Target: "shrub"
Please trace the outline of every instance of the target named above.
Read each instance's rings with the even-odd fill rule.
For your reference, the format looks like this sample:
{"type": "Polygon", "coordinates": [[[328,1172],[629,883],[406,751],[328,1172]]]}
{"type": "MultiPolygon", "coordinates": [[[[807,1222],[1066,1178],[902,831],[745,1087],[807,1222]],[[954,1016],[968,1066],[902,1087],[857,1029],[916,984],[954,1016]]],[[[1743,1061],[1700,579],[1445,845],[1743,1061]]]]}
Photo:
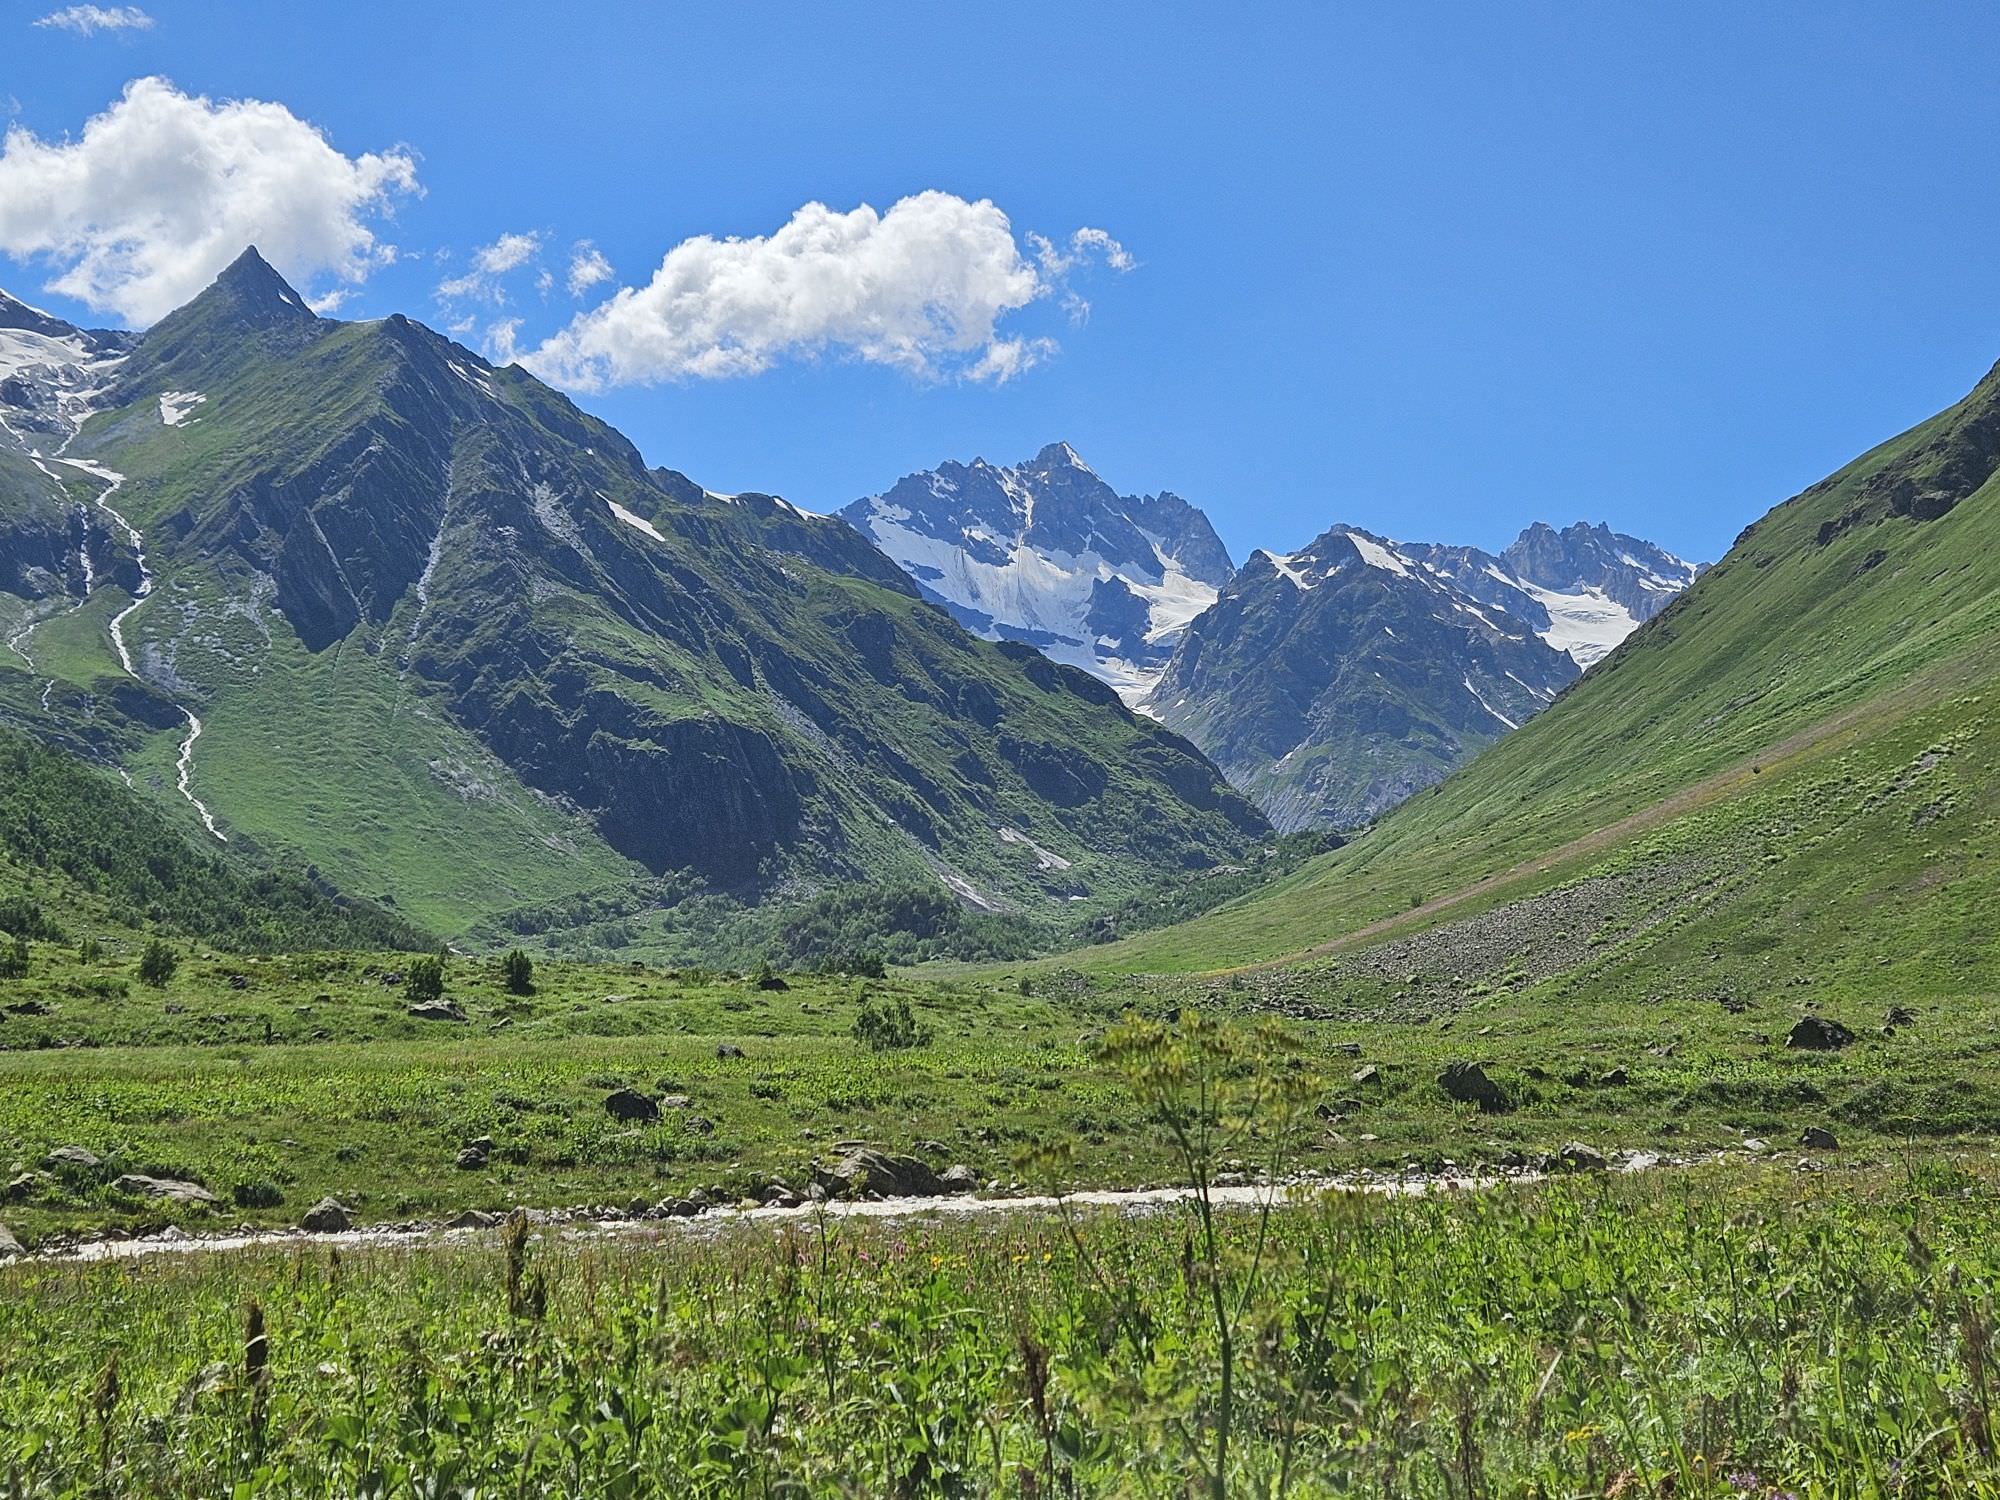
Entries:
{"type": "Polygon", "coordinates": [[[411,1002],[417,1004],[434,1003],[442,999],[444,992],[444,966],[441,956],[426,956],[418,959],[411,965],[408,976],[406,993],[411,1002]]]}
{"type": "Polygon", "coordinates": [[[138,966],[138,977],[142,983],[161,989],[171,980],[178,967],[178,955],[168,943],[156,937],[147,942],[138,966]]]}
{"type": "Polygon", "coordinates": [[[506,988],[512,994],[524,996],[534,993],[532,958],[525,952],[517,948],[507,952],[501,963],[502,978],[506,988]]]}
{"type": "Polygon", "coordinates": [[[853,1029],[854,1037],[876,1051],[903,1050],[929,1045],[933,1038],[932,1030],[916,1021],[906,997],[900,997],[878,1008],[872,1000],[865,1000],[853,1029]]]}
{"type": "Polygon", "coordinates": [[[10,943],[0,944],[0,979],[17,979],[25,977],[29,971],[29,948],[25,939],[17,936],[10,943]]]}

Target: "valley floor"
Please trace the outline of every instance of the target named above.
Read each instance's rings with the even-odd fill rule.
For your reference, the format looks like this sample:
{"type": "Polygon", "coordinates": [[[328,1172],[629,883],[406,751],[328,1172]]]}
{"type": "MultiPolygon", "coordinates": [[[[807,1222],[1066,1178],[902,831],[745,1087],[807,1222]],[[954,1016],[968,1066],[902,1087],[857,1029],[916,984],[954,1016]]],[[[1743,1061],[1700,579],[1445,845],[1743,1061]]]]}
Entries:
{"type": "Polygon", "coordinates": [[[810,1221],[666,1247],[495,1230],[440,1250],[176,1256],[98,1267],[21,1262],[0,1272],[0,1469],[12,1496],[73,1494],[1000,1495],[1732,1496],[1985,1494],[1995,1485],[1991,1288],[2000,1272],[2000,1205],[1990,1164],[1939,1156],[1882,1168],[1715,1167],[1395,1200],[1336,1196],[1273,1214],[1218,1213],[1211,1246],[1200,1213],[936,1222],[810,1221]]]}

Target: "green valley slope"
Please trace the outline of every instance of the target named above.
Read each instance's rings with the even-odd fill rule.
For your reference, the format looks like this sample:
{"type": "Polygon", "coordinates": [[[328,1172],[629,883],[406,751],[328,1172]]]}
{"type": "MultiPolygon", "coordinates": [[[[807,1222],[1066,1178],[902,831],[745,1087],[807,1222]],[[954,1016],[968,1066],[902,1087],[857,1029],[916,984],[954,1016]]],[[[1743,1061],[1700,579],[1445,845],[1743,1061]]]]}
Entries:
{"type": "Polygon", "coordinates": [[[1191,922],[1082,954],[1083,965],[1100,971],[1203,971],[1312,956],[1269,987],[1345,1007],[1377,1006],[1397,984],[1424,991],[1405,1011],[1430,1014],[1497,987],[1569,986],[1657,994],[1766,985],[1950,994],[1991,985],[2000,952],[1987,913],[1999,906],[1994,682],[2000,643],[2000,370],[1956,406],[1867,454],[1748,527],[1723,561],[1532,722],[1350,844],[1278,885],[1191,922]]]}

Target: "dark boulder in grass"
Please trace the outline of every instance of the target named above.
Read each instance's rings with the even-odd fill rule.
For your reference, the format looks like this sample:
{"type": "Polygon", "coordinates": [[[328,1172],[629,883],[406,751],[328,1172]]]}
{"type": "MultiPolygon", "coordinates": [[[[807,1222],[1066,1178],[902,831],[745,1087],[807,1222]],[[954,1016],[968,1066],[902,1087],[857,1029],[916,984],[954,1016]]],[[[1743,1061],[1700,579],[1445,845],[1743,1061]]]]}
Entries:
{"type": "Polygon", "coordinates": [[[466,1013],[454,1003],[446,1001],[436,1001],[410,1006],[407,1013],[411,1018],[427,1021],[465,1023],[469,1018],[466,1013]]]}
{"type": "Polygon", "coordinates": [[[112,1189],[118,1193],[176,1203],[203,1205],[216,1205],[219,1201],[216,1195],[200,1184],[178,1179],[160,1178],[139,1174],[126,1174],[116,1179],[112,1189]]]}
{"type": "Polygon", "coordinates": [[[956,1164],[946,1170],[939,1178],[940,1183],[947,1193],[960,1194],[973,1192],[978,1186],[977,1176],[970,1168],[962,1164],[956,1164]]]}
{"type": "Polygon", "coordinates": [[[1608,1160],[1601,1152],[1583,1142],[1574,1141],[1565,1145],[1557,1154],[1557,1160],[1564,1169],[1575,1171],[1600,1171],[1608,1169],[1608,1160]]]}
{"type": "Polygon", "coordinates": [[[745,1058],[745,1053],[740,1046],[730,1043],[720,1043],[715,1050],[715,1055],[718,1060],[735,1060],[745,1058]]]}
{"type": "Polygon", "coordinates": [[[1853,1043],[1856,1039],[1854,1033],[1838,1021],[1815,1015],[1806,1015],[1793,1027],[1786,1040],[1786,1047],[1803,1050],[1837,1050],[1853,1043]]]}
{"type": "Polygon", "coordinates": [[[1455,1061],[1448,1064],[1438,1078],[1439,1087],[1454,1101],[1474,1104],[1484,1113],[1504,1113],[1509,1107],[1509,1101],[1504,1091],[1488,1077],[1479,1063],[1467,1061],[1455,1061]]]}
{"type": "Polygon", "coordinates": [[[950,1190],[932,1169],[918,1157],[887,1153],[872,1147],[862,1147],[848,1152],[833,1167],[816,1169],[814,1179],[832,1198],[856,1196],[872,1192],[885,1197],[941,1197],[950,1190]]]}
{"type": "Polygon", "coordinates": [[[624,1122],[656,1122],[661,1116],[661,1106],[653,1099],[633,1089],[621,1088],[608,1096],[604,1102],[605,1109],[614,1119],[624,1122]]]}
{"type": "Polygon", "coordinates": [[[310,1233],[345,1233],[351,1228],[351,1219],[348,1210],[333,1197],[325,1197],[308,1210],[301,1220],[301,1228],[310,1233]]]}
{"type": "Polygon", "coordinates": [[[62,1173],[98,1173],[102,1167],[101,1159],[88,1149],[76,1146],[62,1146],[50,1151],[44,1160],[44,1165],[51,1171],[62,1173]]]}
{"type": "Polygon", "coordinates": [[[456,1164],[460,1170],[484,1170],[496,1145],[492,1138],[484,1136],[466,1142],[457,1155],[456,1164]]]}
{"type": "Polygon", "coordinates": [[[1819,1127],[1806,1127],[1800,1138],[1800,1145],[1806,1149],[1831,1151],[1838,1149],[1838,1140],[1831,1132],[1819,1127]]]}

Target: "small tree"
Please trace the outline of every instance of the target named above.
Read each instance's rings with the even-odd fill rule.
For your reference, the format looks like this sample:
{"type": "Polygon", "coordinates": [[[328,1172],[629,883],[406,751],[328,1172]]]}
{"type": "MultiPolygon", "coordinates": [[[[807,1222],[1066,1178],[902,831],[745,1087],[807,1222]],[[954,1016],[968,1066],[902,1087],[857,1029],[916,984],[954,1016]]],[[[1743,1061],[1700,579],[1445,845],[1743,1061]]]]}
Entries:
{"type": "Polygon", "coordinates": [[[410,969],[407,982],[407,996],[416,1004],[428,1004],[440,1001],[444,993],[444,963],[440,956],[425,956],[414,961],[410,969]]]}
{"type": "Polygon", "coordinates": [[[170,945],[156,936],[148,941],[142,953],[138,968],[138,976],[141,982],[155,988],[162,988],[173,978],[178,966],[178,955],[170,945]]]}
{"type": "Polygon", "coordinates": [[[501,965],[502,976],[506,989],[513,994],[523,996],[534,994],[533,971],[533,962],[529,955],[516,947],[504,956],[501,965]]]}
{"type": "Polygon", "coordinates": [[[29,971],[29,949],[26,939],[16,936],[8,943],[0,945],[0,979],[17,979],[26,977],[29,971]]]}

